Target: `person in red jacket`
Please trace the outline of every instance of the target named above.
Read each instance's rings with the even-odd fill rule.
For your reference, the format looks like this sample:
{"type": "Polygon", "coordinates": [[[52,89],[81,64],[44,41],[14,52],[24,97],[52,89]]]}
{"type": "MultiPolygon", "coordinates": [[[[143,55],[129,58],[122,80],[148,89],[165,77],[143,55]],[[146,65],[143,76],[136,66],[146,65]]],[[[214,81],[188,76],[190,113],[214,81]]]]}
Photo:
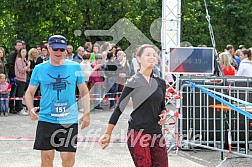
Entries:
{"type": "Polygon", "coordinates": [[[219,62],[223,72],[225,76],[234,76],[236,72],[235,68],[232,66],[229,60],[228,55],[224,52],[220,54],[219,57],[219,62]]]}

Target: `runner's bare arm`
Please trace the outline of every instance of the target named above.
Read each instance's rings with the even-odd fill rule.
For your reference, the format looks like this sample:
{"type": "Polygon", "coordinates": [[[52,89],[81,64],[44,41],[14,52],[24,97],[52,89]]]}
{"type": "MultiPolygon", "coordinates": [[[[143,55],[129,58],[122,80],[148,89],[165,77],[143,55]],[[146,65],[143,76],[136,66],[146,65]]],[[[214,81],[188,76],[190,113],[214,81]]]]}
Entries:
{"type": "Polygon", "coordinates": [[[90,98],[89,91],[85,83],[82,83],[77,85],[80,93],[80,97],[81,99],[79,101],[81,105],[80,105],[83,109],[84,111],[84,115],[85,116],[81,117],[80,121],[79,121],[81,125],[81,129],[85,128],[85,127],[89,126],[90,122],[90,98]]]}
{"type": "Polygon", "coordinates": [[[35,86],[29,85],[29,86],[26,91],[25,96],[25,103],[28,109],[30,116],[30,118],[33,120],[37,120],[38,118],[38,114],[37,116],[36,112],[38,109],[38,107],[34,107],[33,102],[33,98],[36,91],[38,87],[39,86],[35,86]]]}
{"type": "Polygon", "coordinates": [[[108,124],[105,132],[103,136],[100,138],[99,143],[100,147],[103,149],[104,149],[109,145],[112,132],[115,126],[114,124],[108,124]]]}

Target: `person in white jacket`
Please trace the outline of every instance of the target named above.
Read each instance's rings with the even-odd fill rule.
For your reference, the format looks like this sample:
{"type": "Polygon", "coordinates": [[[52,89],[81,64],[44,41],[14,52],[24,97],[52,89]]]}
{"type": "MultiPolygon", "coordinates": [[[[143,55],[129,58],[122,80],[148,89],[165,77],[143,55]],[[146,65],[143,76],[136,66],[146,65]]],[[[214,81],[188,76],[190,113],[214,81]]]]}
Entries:
{"type": "Polygon", "coordinates": [[[244,50],[243,53],[246,57],[247,54],[247,58],[243,59],[240,64],[238,71],[236,75],[239,76],[243,76],[252,77],[252,63],[251,50],[244,50]]]}

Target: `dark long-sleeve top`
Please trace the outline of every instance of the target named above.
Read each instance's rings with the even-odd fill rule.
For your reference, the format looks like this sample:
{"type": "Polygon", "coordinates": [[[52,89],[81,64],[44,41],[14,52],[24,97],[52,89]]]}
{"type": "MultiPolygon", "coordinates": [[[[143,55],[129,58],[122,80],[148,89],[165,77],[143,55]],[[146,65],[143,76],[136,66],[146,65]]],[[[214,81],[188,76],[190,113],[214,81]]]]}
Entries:
{"type": "Polygon", "coordinates": [[[49,60],[50,59],[49,55],[45,55],[47,56],[41,54],[37,59],[35,66],[36,65],[37,65],[44,62],[49,60]]]}
{"type": "Polygon", "coordinates": [[[14,77],[15,75],[15,62],[17,54],[17,50],[12,51],[9,55],[8,67],[9,71],[9,75],[10,77],[14,77]]]}
{"type": "Polygon", "coordinates": [[[0,60],[0,73],[7,75],[8,78],[8,74],[6,66],[4,61],[0,60]]]}
{"type": "Polygon", "coordinates": [[[161,129],[161,125],[157,124],[160,119],[159,115],[161,114],[161,111],[166,110],[165,105],[165,97],[166,85],[164,80],[158,77],[152,73],[151,78],[149,84],[142,74],[138,73],[127,80],[126,84],[118,103],[116,107],[109,120],[109,124],[116,124],[120,116],[128,103],[131,96],[133,104],[133,111],[130,115],[130,118],[128,122],[129,126],[129,129],[133,129],[138,131],[143,130],[144,133],[153,134],[160,134],[162,133],[161,129]]]}
{"type": "Polygon", "coordinates": [[[118,75],[118,71],[121,67],[120,65],[113,61],[108,60],[103,66],[102,68],[104,69],[105,76],[108,78],[112,77],[116,77],[117,79],[118,75]]]}

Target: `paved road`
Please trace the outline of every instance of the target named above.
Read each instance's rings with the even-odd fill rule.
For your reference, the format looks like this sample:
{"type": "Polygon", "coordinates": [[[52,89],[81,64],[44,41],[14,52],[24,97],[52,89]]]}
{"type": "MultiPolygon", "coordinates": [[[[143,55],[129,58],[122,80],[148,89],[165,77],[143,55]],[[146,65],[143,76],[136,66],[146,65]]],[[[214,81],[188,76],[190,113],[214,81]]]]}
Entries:
{"type": "MultiPolygon", "coordinates": [[[[121,117],[114,131],[112,138],[115,139],[106,150],[100,149],[97,143],[97,141],[104,131],[112,111],[103,111],[99,110],[91,112],[91,124],[87,129],[80,131],[80,135],[79,138],[81,142],[78,143],[78,149],[76,159],[76,167],[97,167],[101,166],[106,167],[134,167],[133,163],[126,145],[124,141],[126,137],[127,122],[132,106],[129,105],[121,117]]],[[[37,122],[29,120],[29,117],[9,114],[11,115],[8,117],[0,117],[0,144],[1,146],[0,167],[40,167],[40,152],[32,149],[34,138],[35,130],[37,122]]],[[[215,166],[221,163],[219,153],[203,150],[201,150],[195,153],[190,151],[179,151],[178,155],[174,155],[172,151],[169,156],[169,167],[192,167],[215,166]]],[[[251,159],[238,159],[240,160],[228,161],[222,166],[230,166],[230,163],[243,166],[248,165],[252,166],[251,163],[251,159]],[[246,163],[239,163],[244,162],[246,163]]],[[[57,167],[61,165],[59,155],[57,152],[54,165],[57,167]]]]}

